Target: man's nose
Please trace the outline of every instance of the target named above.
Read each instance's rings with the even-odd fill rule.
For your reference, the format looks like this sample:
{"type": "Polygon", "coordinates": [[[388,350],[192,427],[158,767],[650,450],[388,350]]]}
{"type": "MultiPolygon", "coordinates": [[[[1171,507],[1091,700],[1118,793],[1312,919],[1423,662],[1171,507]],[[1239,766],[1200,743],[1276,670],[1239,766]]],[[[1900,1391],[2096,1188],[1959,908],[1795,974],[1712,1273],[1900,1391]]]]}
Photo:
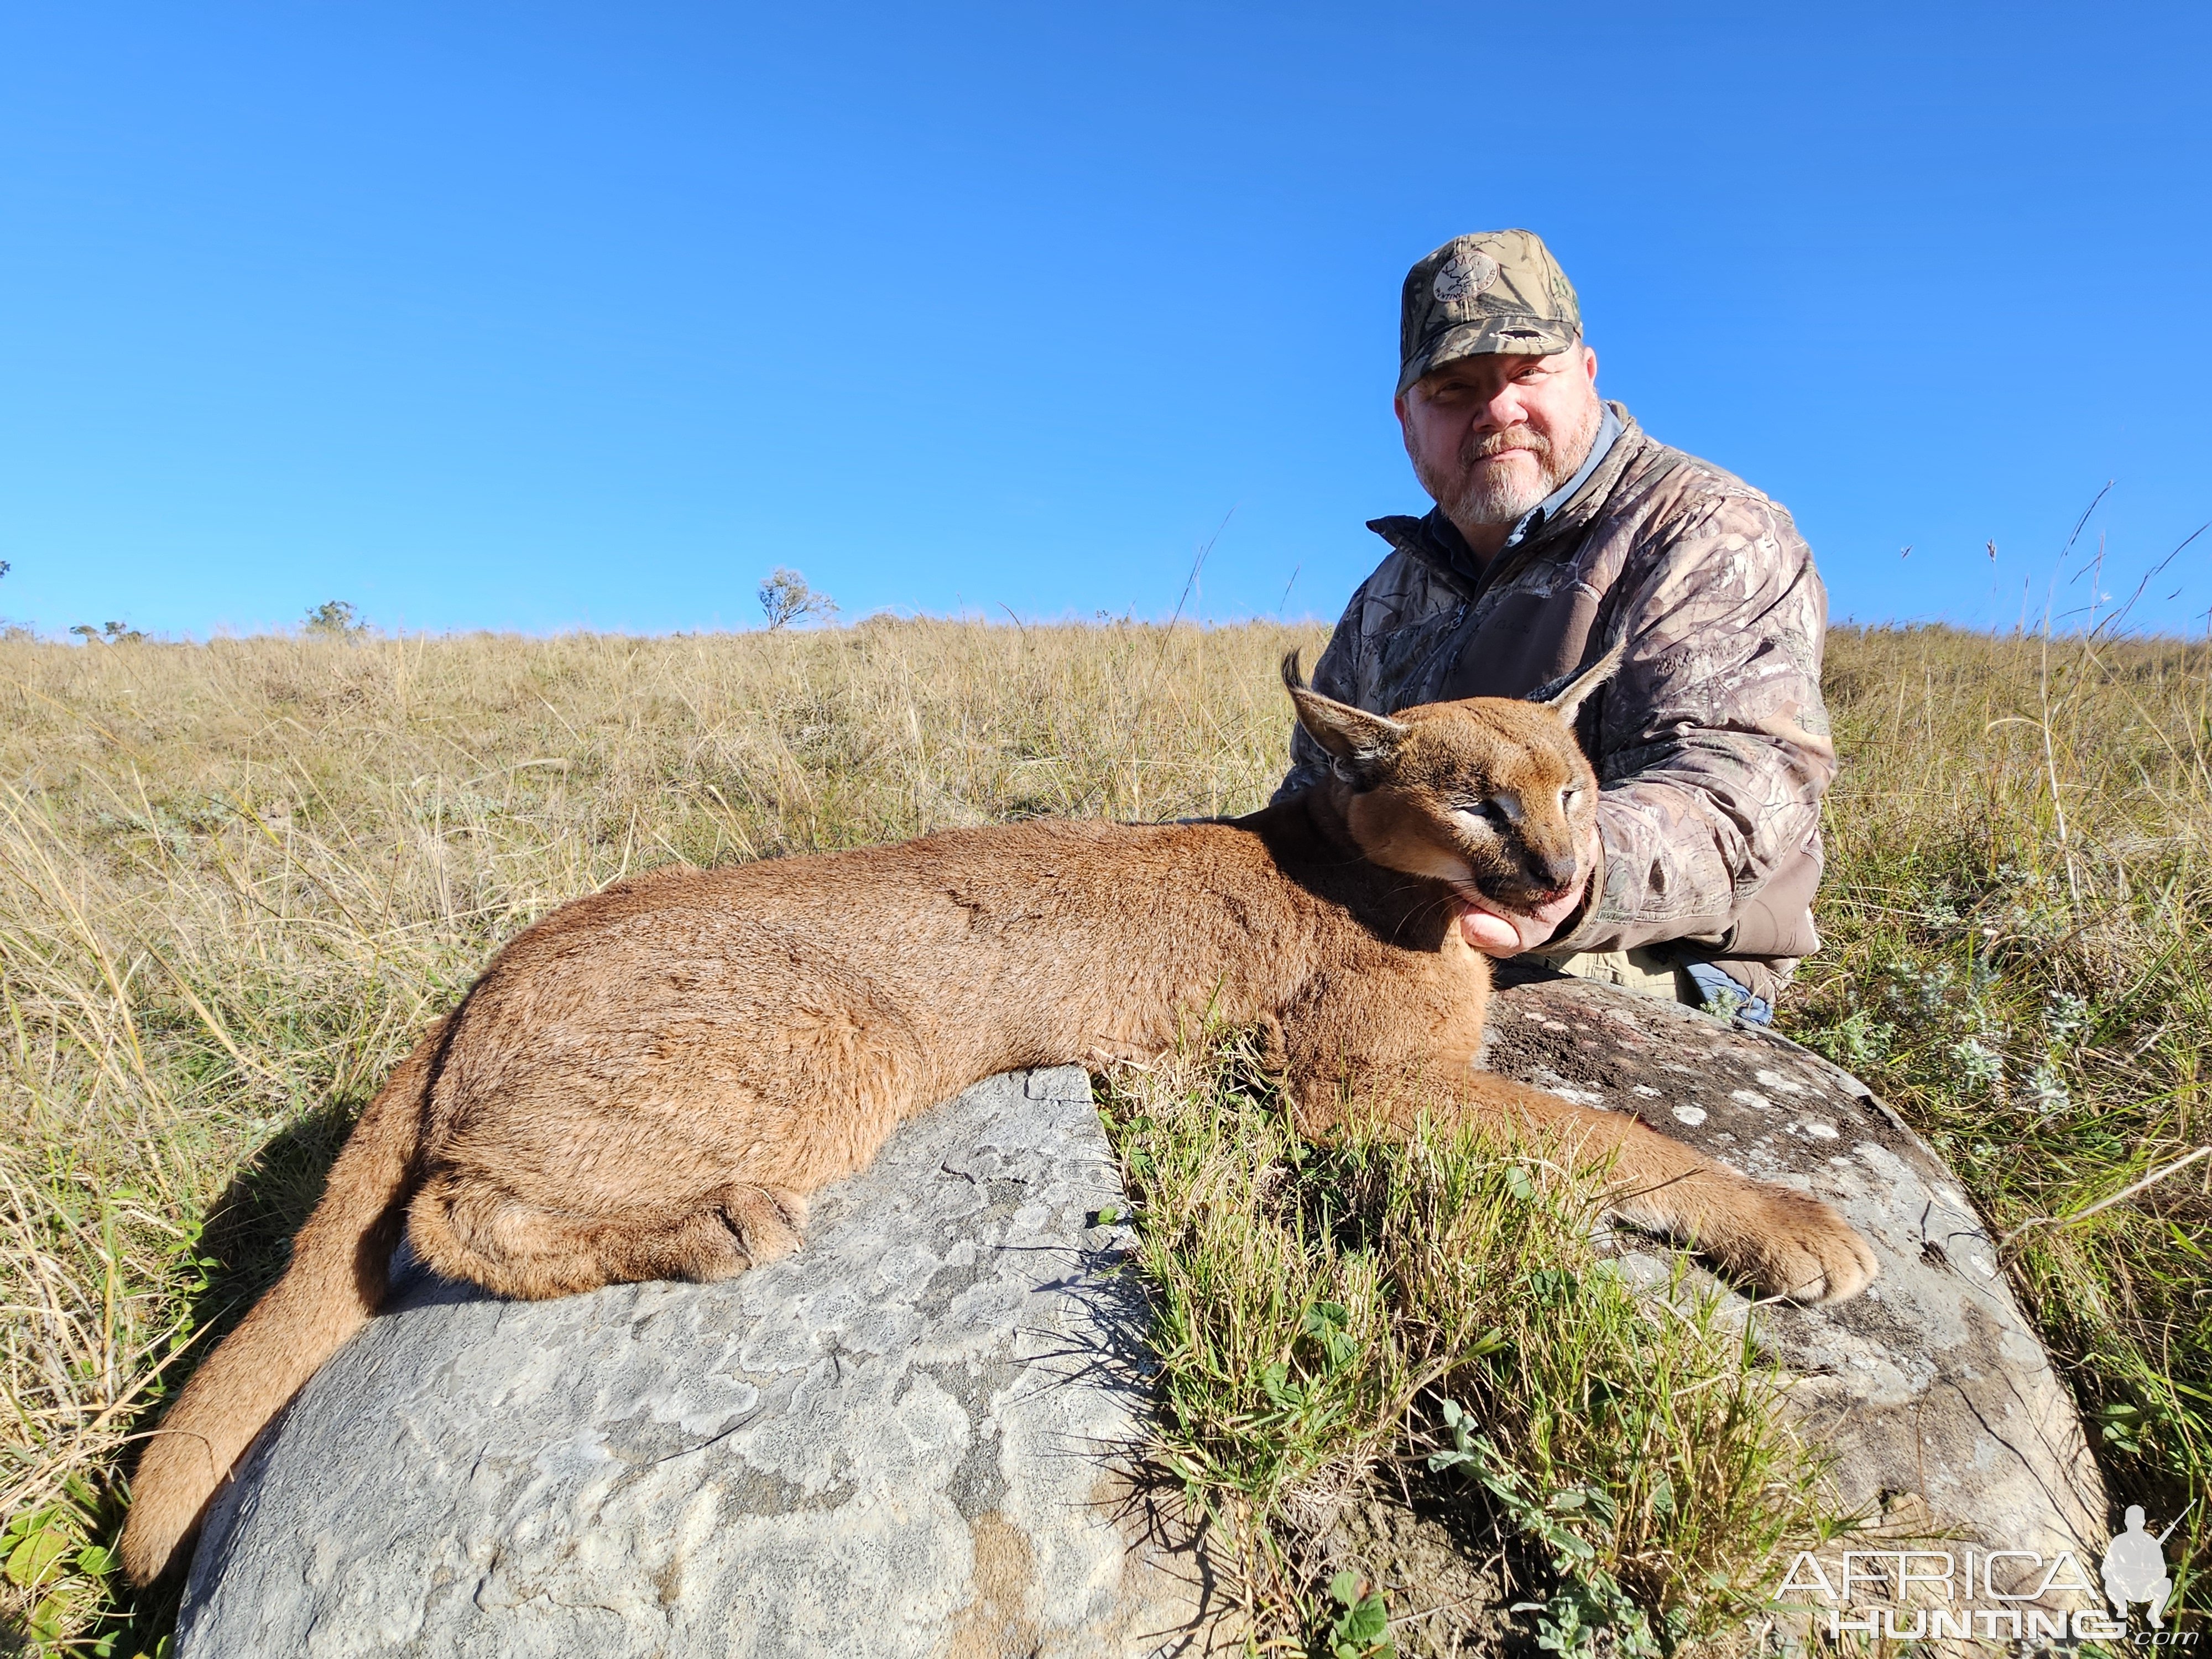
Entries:
{"type": "Polygon", "coordinates": [[[1525,405],[1520,396],[1520,386],[1516,383],[1509,380],[1498,392],[1492,395],[1482,410],[1482,424],[1487,429],[1504,430],[1524,422],[1526,411],[1525,405]]]}

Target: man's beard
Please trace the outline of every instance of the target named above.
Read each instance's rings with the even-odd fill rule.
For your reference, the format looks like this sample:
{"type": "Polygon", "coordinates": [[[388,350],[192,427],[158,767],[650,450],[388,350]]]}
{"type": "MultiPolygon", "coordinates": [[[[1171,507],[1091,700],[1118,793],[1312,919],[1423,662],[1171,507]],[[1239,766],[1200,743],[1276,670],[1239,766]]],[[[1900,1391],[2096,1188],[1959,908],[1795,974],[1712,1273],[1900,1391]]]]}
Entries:
{"type": "Polygon", "coordinates": [[[1555,444],[1524,424],[1468,440],[1462,447],[1455,470],[1447,476],[1414,462],[1419,482],[1455,525],[1500,526],[1516,523],[1570,479],[1587,459],[1602,417],[1601,403],[1593,396],[1576,428],[1555,444]],[[1516,449],[1528,451],[1537,465],[1534,475],[1517,465],[1482,465],[1485,459],[1516,449]]]}

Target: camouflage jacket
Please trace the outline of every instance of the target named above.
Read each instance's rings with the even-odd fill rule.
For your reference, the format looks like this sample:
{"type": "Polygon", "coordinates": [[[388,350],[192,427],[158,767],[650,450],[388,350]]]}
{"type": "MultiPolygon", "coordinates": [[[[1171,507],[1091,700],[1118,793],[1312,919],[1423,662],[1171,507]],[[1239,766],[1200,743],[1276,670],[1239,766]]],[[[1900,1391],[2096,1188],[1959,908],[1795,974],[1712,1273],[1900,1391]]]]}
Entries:
{"type": "MultiPolygon", "coordinates": [[[[1579,489],[1520,543],[1480,568],[1440,511],[1370,523],[1395,550],[1356,592],[1313,675],[1316,690],[1375,712],[1469,696],[1525,696],[1572,673],[1625,634],[1629,650],[1619,675],[1583,708],[1577,729],[1603,787],[1599,819],[1603,866],[1584,905],[1547,950],[1608,951],[1680,940],[1679,955],[1752,964],[1781,979],[1818,945],[1809,908],[1820,871],[1820,803],[1837,766],[1819,683],[1827,602],[1808,549],[1784,509],[1730,474],[1650,438],[1615,404],[1626,428],[1579,489]]],[[[1304,732],[1293,732],[1292,764],[1277,798],[1317,781],[1328,762],[1304,732]]]]}

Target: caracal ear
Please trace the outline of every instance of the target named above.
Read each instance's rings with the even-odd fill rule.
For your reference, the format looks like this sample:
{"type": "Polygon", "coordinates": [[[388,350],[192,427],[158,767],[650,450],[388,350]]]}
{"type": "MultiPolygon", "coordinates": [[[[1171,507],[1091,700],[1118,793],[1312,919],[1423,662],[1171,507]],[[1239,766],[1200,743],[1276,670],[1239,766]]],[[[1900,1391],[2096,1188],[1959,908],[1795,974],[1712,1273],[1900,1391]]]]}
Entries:
{"type": "Polygon", "coordinates": [[[1305,684],[1300,668],[1299,653],[1293,651],[1283,659],[1281,669],[1285,686],[1293,700],[1301,726],[1335,759],[1337,773],[1348,781],[1359,782],[1367,773],[1392,758],[1412,729],[1402,723],[1357,708],[1315,692],[1305,684]]]}
{"type": "Polygon", "coordinates": [[[1584,701],[1618,671],[1625,655],[1627,642],[1625,636],[1614,643],[1601,657],[1552,696],[1540,699],[1545,706],[1557,711],[1563,721],[1571,724],[1584,701]]]}

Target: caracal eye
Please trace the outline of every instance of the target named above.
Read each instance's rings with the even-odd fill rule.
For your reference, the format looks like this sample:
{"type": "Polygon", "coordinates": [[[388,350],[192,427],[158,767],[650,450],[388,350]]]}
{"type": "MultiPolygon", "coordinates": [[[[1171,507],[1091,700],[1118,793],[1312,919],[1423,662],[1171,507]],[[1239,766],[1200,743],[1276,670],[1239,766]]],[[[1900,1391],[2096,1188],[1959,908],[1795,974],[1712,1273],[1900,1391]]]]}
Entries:
{"type": "Polygon", "coordinates": [[[1501,833],[1509,827],[1509,821],[1495,799],[1484,799],[1462,803],[1453,809],[1451,815],[1465,830],[1501,833]]]}
{"type": "Polygon", "coordinates": [[[1450,802],[1449,817],[1463,829],[1470,832],[1480,830],[1502,836],[1523,818],[1525,807],[1520,795],[1510,788],[1501,788],[1485,797],[1463,796],[1450,802]]]}

